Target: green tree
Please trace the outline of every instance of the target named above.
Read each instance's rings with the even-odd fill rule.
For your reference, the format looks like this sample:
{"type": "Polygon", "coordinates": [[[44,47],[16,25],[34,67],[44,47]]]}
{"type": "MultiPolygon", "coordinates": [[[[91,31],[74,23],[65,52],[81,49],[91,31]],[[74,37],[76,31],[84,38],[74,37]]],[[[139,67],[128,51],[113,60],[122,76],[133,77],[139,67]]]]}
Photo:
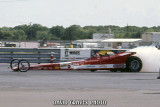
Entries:
{"type": "Polygon", "coordinates": [[[149,28],[145,31],[148,32],[154,32],[154,29],[153,28],[149,28]]]}
{"type": "Polygon", "coordinates": [[[24,34],[27,35],[27,40],[36,40],[36,35],[37,31],[45,31],[50,30],[48,28],[39,24],[35,24],[31,25],[32,24],[28,25],[20,25],[13,28],[16,30],[22,30],[26,33],[24,34]]]}
{"type": "Polygon", "coordinates": [[[56,40],[68,40],[87,39],[91,39],[94,32],[95,33],[109,33],[109,27],[111,30],[111,34],[112,32],[115,36],[115,38],[140,38],[143,32],[160,32],[160,26],[146,27],[129,26],[121,27],[113,25],[99,26],[86,26],[82,27],[78,25],[72,25],[66,28],[65,28],[62,26],[54,26],[50,28],[48,28],[39,24],[28,24],[30,25],[23,24],[25,25],[21,25],[13,27],[4,27],[0,28],[0,39],[3,40],[37,40],[41,39],[56,40]]]}
{"type": "Polygon", "coordinates": [[[65,36],[64,39],[67,40],[75,40],[76,38],[76,34],[75,36],[76,32],[74,31],[76,31],[78,26],[77,25],[73,25],[71,26],[67,28],[66,28],[65,32],[65,36]]]}
{"type": "Polygon", "coordinates": [[[36,39],[41,40],[45,39],[50,40],[51,39],[50,34],[49,36],[47,31],[37,31],[36,35],[36,39]]]}
{"type": "Polygon", "coordinates": [[[14,32],[13,30],[14,37],[11,39],[18,40],[16,39],[21,40],[26,40],[27,39],[27,35],[24,34],[26,33],[22,30],[15,30],[14,32]]]}
{"type": "Polygon", "coordinates": [[[52,27],[49,31],[50,34],[55,36],[60,39],[64,38],[64,36],[65,28],[61,26],[56,26],[52,27]]]}
{"type": "Polygon", "coordinates": [[[13,33],[9,31],[4,31],[0,32],[2,33],[2,35],[3,38],[1,39],[8,40],[12,40],[14,37],[13,33]]]}

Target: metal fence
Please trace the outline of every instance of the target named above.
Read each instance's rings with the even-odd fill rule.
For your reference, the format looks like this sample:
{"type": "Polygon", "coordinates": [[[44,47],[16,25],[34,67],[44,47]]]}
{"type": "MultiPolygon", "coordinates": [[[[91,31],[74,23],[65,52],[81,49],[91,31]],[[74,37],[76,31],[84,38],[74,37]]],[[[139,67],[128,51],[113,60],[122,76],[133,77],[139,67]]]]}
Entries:
{"type": "Polygon", "coordinates": [[[13,59],[26,59],[31,63],[47,63],[51,62],[51,54],[55,55],[54,56],[54,62],[59,62],[60,58],[60,49],[35,49],[37,48],[33,49],[19,48],[0,48],[0,63],[11,63],[9,62],[13,59]]]}

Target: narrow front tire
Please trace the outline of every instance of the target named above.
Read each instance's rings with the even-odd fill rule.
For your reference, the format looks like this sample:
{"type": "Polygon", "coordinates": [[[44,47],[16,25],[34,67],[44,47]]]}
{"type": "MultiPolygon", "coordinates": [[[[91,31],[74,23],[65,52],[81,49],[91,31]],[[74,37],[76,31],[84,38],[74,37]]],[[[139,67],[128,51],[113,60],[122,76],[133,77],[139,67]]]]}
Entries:
{"type": "Polygon", "coordinates": [[[10,64],[10,68],[14,71],[18,71],[19,70],[18,66],[19,60],[18,59],[15,59],[11,60],[10,64]]]}
{"type": "Polygon", "coordinates": [[[30,66],[30,64],[27,60],[23,59],[19,61],[18,66],[20,72],[27,72],[29,70],[30,66]]]}

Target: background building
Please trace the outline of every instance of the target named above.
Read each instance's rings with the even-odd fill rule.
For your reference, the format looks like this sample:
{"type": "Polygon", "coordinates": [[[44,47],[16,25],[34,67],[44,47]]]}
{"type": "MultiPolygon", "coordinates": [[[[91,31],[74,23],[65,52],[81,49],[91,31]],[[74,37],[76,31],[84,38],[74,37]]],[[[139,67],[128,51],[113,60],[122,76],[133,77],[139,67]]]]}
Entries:
{"type": "Polygon", "coordinates": [[[114,34],[104,34],[98,33],[94,33],[93,35],[93,39],[105,39],[114,38],[114,34]]]}
{"type": "Polygon", "coordinates": [[[114,35],[112,34],[97,34],[99,33],[93,34],[93,39],[89,39],[79,40],[75,41],[80,44],[80,43],[82,44],[82,48],[88,48],[86,47],[90,48],[88,47],[95,48],[102,48],[117,49],[121,49],[119,48],[126,49],[130,49],[134,48],[138,46],[144,46],[153,45],[157,47],[159,47],[160,45],[160,32],[148,32],[141,35],[141,38],[136,39],[134,38],[114,38],[114,35]]]}

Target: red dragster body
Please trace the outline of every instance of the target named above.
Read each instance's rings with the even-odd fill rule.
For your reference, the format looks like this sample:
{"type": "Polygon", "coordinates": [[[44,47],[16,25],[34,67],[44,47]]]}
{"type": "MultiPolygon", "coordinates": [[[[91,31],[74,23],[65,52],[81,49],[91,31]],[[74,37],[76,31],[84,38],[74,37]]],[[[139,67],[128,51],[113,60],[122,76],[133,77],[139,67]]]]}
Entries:
{"type": "Polygon", "coordinates": [[[79,61],[64,62],[56,63],[52,63],[42,64],[34,65],[30,66],[29,62],[26,60],[19,60],[18,65],[19,66],[13,67],[12,66],[12,70],[16,71],[19,70],[23,72],[27,71],[28,70],[89,70],[93,71],[98,70],[122,70],[135,72],[139,72],[141,70],[142,66],[142,62],[138,57],[134,56],[135,52],[123,52],[121,53],[104,56],[97,56],[86,59],[79,61]],[[23,63],[27,63],[28,65],[25,64],[23,63]]]}

